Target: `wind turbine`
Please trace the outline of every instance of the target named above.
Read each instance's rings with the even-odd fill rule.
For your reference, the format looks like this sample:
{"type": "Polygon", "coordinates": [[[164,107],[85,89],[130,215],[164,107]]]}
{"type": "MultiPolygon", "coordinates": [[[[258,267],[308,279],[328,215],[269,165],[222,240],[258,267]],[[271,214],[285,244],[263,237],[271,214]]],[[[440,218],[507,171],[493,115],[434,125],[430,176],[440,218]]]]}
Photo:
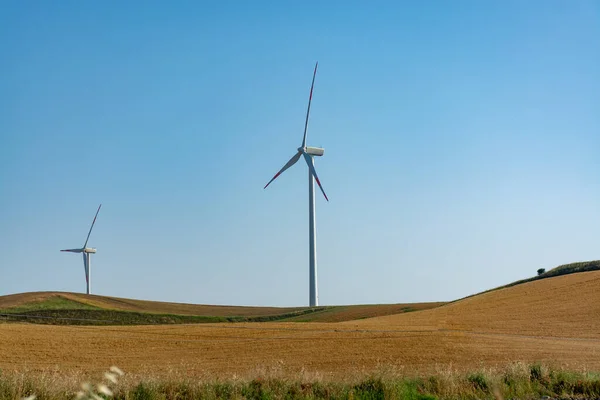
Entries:
{"type": "Polygon", "coordinates": [[[89,295],[91,292],[91,270],[90,257],[92,253],[96,253],[96,248],[88,248],[87,245],[90,236],[98,214],[102,205],[101,203],[96,213],[89,231],[84,245],[82,248],[74,249],[66,249],[60,251],[65,252],[82,253],[83,255],[84,268],[86,279],[86,293],[89,295]]]}
{"type": "Polygon", "coordinates": [[[306,116],[302,145],[297,150],[297,152],[269,182],[265,185],[264,190],[280,175],[286,170],[296,163],[303,156],[309,169],[309,306],[312,307],[318,306],[317,275],[316,236],[315,203],[314,182],[316,181],[326,200],[328,199],[320,182],[314,166],[314,156],[323,156],[324,152],[324,148],[310,147],[306,147],[307,129],[314,84],[318,65],[318,61],[314,69],[306,116]]]}

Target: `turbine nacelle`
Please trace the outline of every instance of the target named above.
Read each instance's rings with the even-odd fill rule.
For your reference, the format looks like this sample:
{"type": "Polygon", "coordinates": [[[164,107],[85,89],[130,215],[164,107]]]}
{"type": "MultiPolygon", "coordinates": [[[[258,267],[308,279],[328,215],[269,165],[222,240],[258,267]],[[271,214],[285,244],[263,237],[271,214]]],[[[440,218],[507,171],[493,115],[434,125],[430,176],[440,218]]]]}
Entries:
{"type": "Polygon", "coordinates": [[[305,147],[304,149],[301,147],[297,150],[304,153],[309,154],[312,156],[321,157],[324,153],[325,155],[325,149],[323,149],[319,147],[305,147]]]}

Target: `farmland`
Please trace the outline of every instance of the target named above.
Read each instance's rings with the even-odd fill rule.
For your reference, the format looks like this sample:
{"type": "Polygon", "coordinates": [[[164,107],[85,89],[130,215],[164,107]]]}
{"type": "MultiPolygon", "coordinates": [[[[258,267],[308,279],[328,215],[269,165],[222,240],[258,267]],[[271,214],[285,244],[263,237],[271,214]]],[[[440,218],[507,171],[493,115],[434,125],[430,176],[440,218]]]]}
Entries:
{"type": "MultiPolygon", "coordinates": [[[[538,362],[564,368],[600,370],[600,272],[592,271],[543,279],[504,288],[425,310],[338,322],[264,322],[120,326],[64,326],[17,323],[0,323],[0,368],[4,370],[21,370],[40,371],[57,368],[61,371],[81,371],[92,374],[101,372],[111,365],[117,365],[130,373],[151,376],[201,377],[215,379],[251,378],[270,374],[278,377],[305,376],[338,381],[357,379],[383,369],[409,374],[432,374],[441,370],[466,371],[484,368],[501,368],[515,362],[538,362]]],[[[352,307],[339,310],[348,314],[352,307]]]]}
{"type": "Polygon", "coordinates": [[[401,304],[334,306],[309,308],[305,307],[288,308],[274,307],[252,307],[200,305],[137,300],[93,295],[84,295],[73,293],[51,292],[37,292],[4,296],[0,297],[0,313],[6,318],[10,317],[10,321],[20,321],[53,324],[78,325],[142,325],[220,322],[258,322],[281,321],[306,322],[339,322],[423,310],[437,307],[445,303],[437,302],[401,304]]]}

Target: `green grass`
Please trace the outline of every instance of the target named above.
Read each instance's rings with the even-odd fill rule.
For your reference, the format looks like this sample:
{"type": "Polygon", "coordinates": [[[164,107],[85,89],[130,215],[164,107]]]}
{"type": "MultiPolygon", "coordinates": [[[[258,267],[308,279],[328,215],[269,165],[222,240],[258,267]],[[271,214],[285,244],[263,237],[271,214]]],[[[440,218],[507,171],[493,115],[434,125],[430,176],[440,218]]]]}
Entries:
{"type": "Polygon", "coordinates": [[[294,316],[288,317],[290,318],[285,318],[285,322],[312,322],[318,317],[326,315],[332,315],[343,311],[349,308],[348,306],[332,306],[328,307],[322,307],[321,309],[317,310],[313,313],[305,315],[294,316]]]}
{"type": "MultiPolygon", "coordinates": [[[[351,309],[355,306],[325,306],[301,309],[274,315],[250,316],[218,316],[186,315],[165,313],[130,311],[118,310],[98,307],[65,298],[59,295],[45,299],[0,310],[0,321],[63,325],[137,325],[170,324],[210,323],[233,322],[306,322],[319,321],[351,309]]],[[[414,311],[413,307],[402,307],[401,312],[407,312],[414,311]]],[[[362,319],[359,315],[356,319],[362,319]]],[[[371,306],[376,308],[377,304],[371,306]]]]}
{"type": "Polygon", "coordinates": [[[55,296],[47,299],[28,303],[17,306],[4,309],[0,309],[0,313],[22,313],[34,311],[49,310],[99,310],[100,308],[65,298],[61,296],[55,296]]]}
{"type": "Polygon", "coordinates": [[[94,308],[96,307],[69,309],[51,308],[44,302],[41,307],[36,307],[36,303],[31,303],[24,306],[0,310],[0,320],[7,322],[27,322],[41,324],[64,325],[142,325],[175,324],[211,323],[232,322],[258,322],[281,321],[291,318],[320,311],[322,308],[312,308],[278,315],[245,317],[241,316],[222,317],[214,316],[197,316],[168,314],[146,313],[94,308]]]}
{"type": "Polygon", "coordinates": [[[539,276],[539,278],[544,278],[561,275],[573,273],[592,271],[600,270],[600,260],[593,261],[589,261],[565,264],[552,269],[539,276]]]}
{"type": "MultiPolygon", "coordinates": [[[[549,368],[540,364],[528,365],[518,363],[509,366],[503,370],[490,371],[482,370],[464,374],[448,371],[427,377],[378,374],[363,377],[355,381],[338,382],[288,377],[257,377],[250,379],[237,379],[229,381],[213,380],[198,380],[190,377],[148,378],[124,375],[114,384],[105,379],[99,381],[113,392],[113,396],[105,395],[101,398],[109,398],[134,400],[173,399],[290,399],[358,399],[373,400],[396,399],[419,400],[450,399],[539,399],[546,395],[552,398],[600,398],[600,374],[585,372],[576,372],[549,368]]],[[[39,400],[55,400],[75,397],[81,386],[73,377],[61,377],[54,372],[47,375],[0,372],[0,400],[21,398],[35,394],[39,400]]],[[[92,391],[97,388],[96,384],[91,387],[92,391]]]]}
{"type": "Polygon", "coordinates": [[[300,310],[277,315],[257,316],[201,316],[140,312],[105,309],[68,299],[61,296],[54,296],[43,300],[32,302],[9,308],[0,309],[0,321],[11,322],[28,322],[42,324],[65,325],[143,325],[166,324],[214,323],[227,322],[258,322],[281,321],[320,312],[327,309],[327,307],[319,307],[300,310]]]}
{"type": "MultiPolygon", "coordinates": [[[[315,312],[287,318],[281,321],[290,322],[327,322],[336,321],[336,317],[348,311],[352,314],[352,308],[359,307],[364,310],[365,315],[360,315],[360,313],[354,313],[353,317],[348,319],[342,318],[344,319],[337,320],[338,322],[350,320],[360,320],[380,316],[391,315],[391,313],[372,314],[364,307],[369,307],[376,309],[381,306],[385,306],[386,305],[373,304],[371,305],[333,306],[323,307],[319,310],[315,310],[315,312]]],[[[405,313],[418,311],[420,310],[410,306],[406,306],[398,309],[393,314],[405,313]]]]}

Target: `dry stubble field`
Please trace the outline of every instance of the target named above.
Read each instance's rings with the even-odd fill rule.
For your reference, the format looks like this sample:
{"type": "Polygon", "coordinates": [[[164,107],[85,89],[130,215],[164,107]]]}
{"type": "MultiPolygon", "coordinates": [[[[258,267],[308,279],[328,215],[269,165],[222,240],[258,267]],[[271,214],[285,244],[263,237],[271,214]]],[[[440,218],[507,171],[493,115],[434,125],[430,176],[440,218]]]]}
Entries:
{"type": "Polygon", "coordinates": [[[105,370],[109,365],[117,365],[128,372],[159,376],[174,374],[211,378],[254,377],[258,375],[289,376],[301,374],[335,380],[360,378],[374,371],[393,369],[407,374],[434,373],[450,368],[461,371],[504,366],[515,361],[540,362],[576,370],[600,368],[600,272],[586,272],[532,282],[488,293],[429,310],[339,323],[264,323],[110,327],[37,325],[31,324],[0,324],[0,368],[6,370],[43,370],[57,368],[62,371],[75,370],[93,373],[105,370]]]}

